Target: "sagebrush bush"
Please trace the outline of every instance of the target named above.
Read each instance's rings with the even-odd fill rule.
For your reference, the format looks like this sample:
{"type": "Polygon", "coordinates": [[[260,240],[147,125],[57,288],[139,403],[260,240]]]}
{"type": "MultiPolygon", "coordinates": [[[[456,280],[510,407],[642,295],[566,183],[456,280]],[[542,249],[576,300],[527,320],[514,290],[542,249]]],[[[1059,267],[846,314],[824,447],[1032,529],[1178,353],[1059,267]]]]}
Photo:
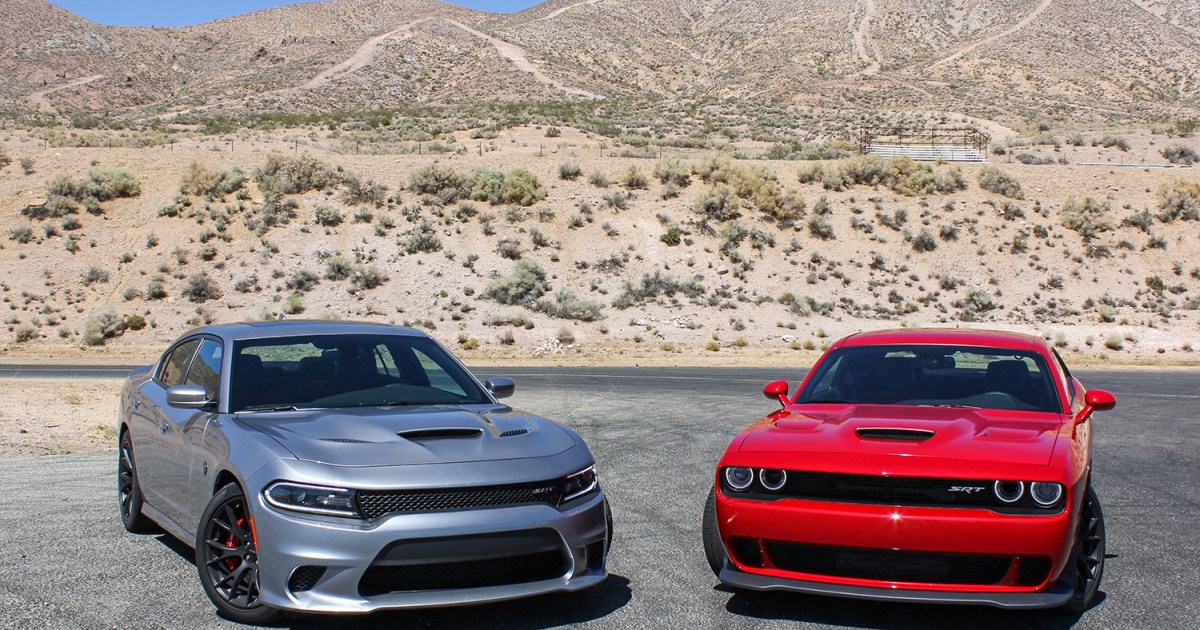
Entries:
{"type": "Polygon", "coordinates": [[[740,202],[734,189],[727,184],[719,184],[705,190],[697,199],[695,203],[695,210],[704,217],[717,221],[731,220],[740,216],[740,202]]]}
{"type": "Polygon", "coordinates": [[[632,190],[637,189],[644,189],[648,187],[649,180],[645,174],[635,165],[630,165],[621,172],[618,179],[625,187],[632,190]]]}
{"type": "Polygon", "coordinates": [[[1191,166],[1193,163],[1200,162],[1200,154],[1190,147],[1179,144],[1171,146],[1159,150],[1162,156],[1172,163],[1187,166],[1191,166]]]}
{"type": "Polygon", "coordinates": [[[834,229],[830,221],[824,215],[814,215],[809,220],[808,225],[810,233],[815,237],[822,240],[831,240],[835,238],[835,234],[834,229]]]}
{"type": "Polygon", "coordinates": [[[190,276],[184,290],[183,294],[189,301],[200,303],[220,298],[222,294],[221,290],[214,280],[209,277],[205,272],[200,272],[190,276]]]}
{"type": "Polygon", "coordinates": [[[944,194],[965,189],[966,179],[959,168],[935,169],[927,164],[917,162],[906,156],[888,160],[876,155],[868,155],[840,160],[830,166],[813,165],[798,172],[801,183],[811,183],[819,179],[826,190],[840,191],[852,185],[884,186],[902,195],[918,195],[936,193],[944,194]]]}
{"type": "Polygon", "coordinates": [[[277,154],[269,155],[264,165],[255,171],[255,178],[264,193],[296,194],[317,190],[331,189],[340,184],[343,178],[338,168],[308,153],[293,157],[277,154]]]}
{"type": "Polygon", "coordinates": [[[625,281],[622,295],[613,301],[613,306],[620,309],[625,309],[657,298],[661,295],[672,297],[679,293],[691,298],[701,297],[705,292],[704,286],[695,281],[681,282],[656,270],[653,274],[643,274],[640,282],[636,284],[625,281]]]}
{"type": "Polygon", "coordinates": [[[85,323],[83,338],[84,344],[95,346],[102,345],[109,339],[122,335],[127,327],[126,321],[120,316],[116,314],[112,307],[107,307],[102,312],[89,316],[85,323]]]}
{"type": "Polygon", "coordinates": [[[998,168],[990,166],[984,166],[979,173],[978,179],[980,187],[991,192],[1015,199],[1024,199],[1024,194],[1022,186],[1014,176],[998,168]]]}
{"type": "Polygon", "coordinates": [[[529,304],[546,293],[548,286],[546,280],[546,274],[536,262],[529,260],[520,260],[515,265],[511,274],[493,280],[484,292],[483,296],[501,303],[519,305],[529,304]]]}
{"type": "Polygon", "coordinates": [[[523,206],[529,206],[545,198],[547,192],[536,175],[525,169],[518,168],[510,171],[505,175],[502,199],[502,203],[513,203],[523,206]]]}
{"type": "Polygon", "coordinates": [[[1164,182],[1160,187],[1158,193],[1158,201],[1160,210],[1159,219],[1167,223],[1176,219],[1191,220],[1200,220],[1200,182],[1179,178],[1177,178],[1169,182],[1164,182]]]}
{"type": "Polygon", "coordinates": [[[313,290],[320,282],[320,278],[316,273],[308,269],[298,269],[293,274],[291,278],[286,281],[285,287],[298,293],[303,293],[313,290]]]}
{"type": "Polygon", "coordinates": [[[667,158],[658,160],[655,166],[653,173],[658,180],[665,185],[673,185],[680,189],[685,188],[691,184],[691,166],[689,163],[677,158],[667,158]]]}
{"type": "Polygon", "coordinates": [[[402,243],[402,247],[407,254],[428,253],[439,251],[443,248],[442,243],[437,235],[432,223],[426,219],[415,229],[410,234],[402,243]]]}
{"type": "Polygon", "coordinates": [[[410,172],[408,187],[412,192],[420,194],[438,195],[444,190],[449,190],[454,192],[456,196],[460,194],[465,184],[465,177],[453,168],[439,163],[433,163],[410,172]]]}
{"type": "Polygon", "coordinates": [[[589,322],[599,320],[602,316],[601,306],[598,302],[578,298],[571,290],[563,289],[556,294],[553,300],[539,300],[533,305],[533,309],[556,318],[589,322]]]}
{"type": "Polygon", "coordinates": [[[218,200],[241,189],[248,179],[237,165],[226,171],[212,170],[198,161],[192,161],[185,169],[180,186],[180,193],[185,195],[202,196],[210,200],[218,200]]]}
{"type": "Polygon", "coordinates": [[[354,287],[361,290],[369,290],[381,286],[389,280],[389,275],[384,271],[372,265],[360,265],[355,266],[354,271],[351,277],[351,282],[354,287]]]}
{"type": "Polygon", "coordinates": [[[339,225],[343,222],[344,218],[343,214],[336,208],[328,205],[320,205],[315,208],[314,215],[314,220],[316,224],[326,227],[335,227],[339,225]]]}
{"type": "Polygon", "coordinates": [[[1095,238],[1100,232],[1109,231],[1112,227],[1109,215],[1110,205],[1107,201],[1097,200],[1090,195],[1081,200],[1073,197],[1067,199],[1060,212],[1062,225],[1081,234],[1086,239],[1095,238]]]}
{"type": "Polygon", "coordinates": [[[505,184],[505,174],[501,171],[483,167],[473,169],[466,177],[464,184],[469,191],[464,195],[475,201],[484,201],[494,205],[502,203],[504,198],[505,184]]]}
{"type": "Polygon", "coordinates": [[[582,170],[580,166],[572,162],[565,162],[560,164],[558,170],[560,178],[564,180],[575,180],[582,174],[582,170]]]}
{"type": "Polygon", "coordinates": [[[921,252],[927,252],[935,250],[938,246],[937,241],[932,232],[927,229],[922,229],[920,233],[913,238],[912,245],[914,251],[921,252]]]}

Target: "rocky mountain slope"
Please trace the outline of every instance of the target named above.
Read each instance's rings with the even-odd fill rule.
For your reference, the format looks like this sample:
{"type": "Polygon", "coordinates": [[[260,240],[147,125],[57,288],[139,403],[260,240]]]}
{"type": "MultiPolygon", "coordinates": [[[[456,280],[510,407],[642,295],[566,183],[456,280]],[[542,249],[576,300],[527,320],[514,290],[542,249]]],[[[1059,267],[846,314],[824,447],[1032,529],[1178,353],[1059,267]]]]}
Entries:
{"type": "Polygon", "coordinates": [[[341,0],[288,6],[182,28],[117,28],[97,25],[40,0],[9,0],[0,7],[0,85],[8,113],[132,110],[140,115],[179,112],[331,111],[426,103],[569,100],[620,97],[667,99],[714,97],[814,103],[835,107],[965,109],[987,116],[1030,119],[1066,110],[1100,117],[1194,116],[1200,97],[1200,0],[767,0],[552,0],[512,15],[487,14],[432,0],[341,0]]]}

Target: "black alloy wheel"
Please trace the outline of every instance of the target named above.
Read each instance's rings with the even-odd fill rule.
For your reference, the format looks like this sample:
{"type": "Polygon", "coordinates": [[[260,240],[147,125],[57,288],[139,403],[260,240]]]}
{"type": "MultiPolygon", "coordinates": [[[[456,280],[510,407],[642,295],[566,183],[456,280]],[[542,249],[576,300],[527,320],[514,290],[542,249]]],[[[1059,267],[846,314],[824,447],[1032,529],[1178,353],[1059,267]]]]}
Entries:
{"type": "Polygon", "coordinates": [[[230,483],[215,494],[202,515],[196,541],[196,564],[204,591],[223,617],[240,623],[263,624],[272,621],[279,611],[260,602],[258,557],[253,528],[245,496],[240,486],[230,483]]]}
{"type": "Polygon", "coordinates": [[[1075,583],[1073,596],[1061,609],[1066,612],[1077,613],[1085,611],[1092,606],[1096,599],[1103,574],[1105,557],[1106,539],[1104,517],[1098,496],[1089,483],[1081,508],[1074,548],[1069,565],[1065,570],[1074,572],[1075,583]]]}
{"type": "Polygon", "coordinates": [[[119,507],[119,511],[122,523],[126,530],[133,533],[145,533],[154,529],[153,523],[142,513],[143,497],[137,475],[130,432],[126,431],[121,437],[119,444],[118,459],[118,474],[117,483],[119,507]]]}
{"type": "Polygon", "coordinates": [[[703,544],[707,561],[714,574],[719,577],[721,570],[729,559],[720,534],[715,509],[715,485],[710,491],[705,504],[702,525],[703,544]]]}

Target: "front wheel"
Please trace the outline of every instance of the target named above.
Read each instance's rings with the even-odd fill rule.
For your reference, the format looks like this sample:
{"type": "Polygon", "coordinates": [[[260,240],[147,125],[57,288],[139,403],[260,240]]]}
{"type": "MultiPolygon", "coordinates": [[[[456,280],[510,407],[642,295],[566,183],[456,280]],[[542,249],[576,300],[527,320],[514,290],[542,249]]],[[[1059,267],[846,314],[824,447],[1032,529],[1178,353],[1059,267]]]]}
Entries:
{"type": "Polygon", "coordinates": [[[118,506],[122,523],[126,530],[133,533],[145,533],[154,530],[154,524],[142,513],[143,498],[135,464],[131,435],[127,430],[121,437],[119,442],[118,463],[118,506]]]}
{"type": "Polygon", "coordinates": [[[710,491],[705,504],[702,525],[702,534],[705,554],[709,565],[715,575],[719,577],[721,571],[728,560],[728,556],[721,538],[715,510],[715,485],[710,491]]]}
{"type": "Polygon", "coordinates": [[[195,547],[197,568],[204,591],[223,617],[236,622],[250,624],[265,624],[275,619],[279,611],[260,602],[257,546],[245,495],[240,487],[232,483],[225,486],[213,496],[201,517],[195,547]]]}
{"type": "Polygon", "coordinates": [[[1079,613],[1088,609],[1096,600],[1104,568],[1106,540],[1104,517],[1098,496],[1089,483],[1081,508],[1074,546],[1069,565],[1065,570],[1075,572],[1075,589],[1072,598],[1060,608],[1065,612],[1079,613]]]}

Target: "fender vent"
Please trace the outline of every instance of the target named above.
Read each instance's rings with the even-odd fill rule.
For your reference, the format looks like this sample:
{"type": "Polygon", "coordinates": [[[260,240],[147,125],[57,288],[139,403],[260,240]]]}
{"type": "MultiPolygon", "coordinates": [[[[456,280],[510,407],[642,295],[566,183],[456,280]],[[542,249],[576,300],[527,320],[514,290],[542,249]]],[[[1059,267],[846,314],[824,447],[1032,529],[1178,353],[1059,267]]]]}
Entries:
{"type": "Polygon", "coordinates": [[[397,434],[401,437],[410,440],[427,440],[440,439],[473,438],[481,437],[483,434],[483,429],[479,428],[434,428],[432,429],[420,429],[405,431],[397,434]]]}
{"type": "Polygon", "coordinates": [[[927,430],[900,428],[860,428],[855,430],[856,434],[863,439],[902,441],[924,441],[930,438],[934,435],[933,431],[927,430]]]}
{"type": "Polygon", "coordinates": [[[498,436],[502,438],[523,435],[529,432],[528,429],[514,429],[512,430],[504,431],[498,436]]]}
{"type": "Polygon", "coordinates": [[[320,438],[323,441],[346,444],[375,444],[376,442],[366,440],[350,438],[320,438]]]}

